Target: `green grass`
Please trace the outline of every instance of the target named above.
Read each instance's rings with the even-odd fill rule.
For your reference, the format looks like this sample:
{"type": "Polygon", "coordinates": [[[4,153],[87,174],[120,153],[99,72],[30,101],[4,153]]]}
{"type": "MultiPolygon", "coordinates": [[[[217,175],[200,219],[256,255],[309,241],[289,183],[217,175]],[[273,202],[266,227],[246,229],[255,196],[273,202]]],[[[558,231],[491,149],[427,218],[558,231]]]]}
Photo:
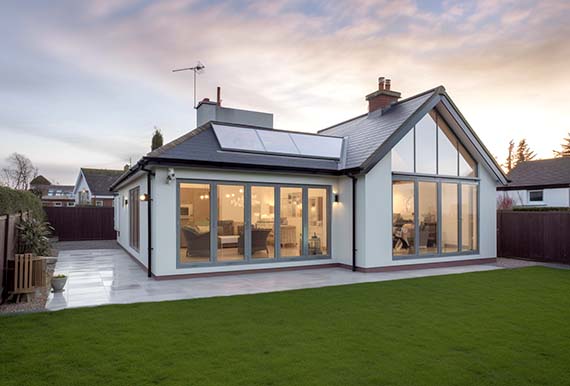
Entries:
{"type": "Polygon", "coordinates": [[[535,267],[515,270],[505,270],[244,296],[89,308],[0,318],[0,385],[6,385],[245,385],[570,385],[570,271],[535,267]]]}

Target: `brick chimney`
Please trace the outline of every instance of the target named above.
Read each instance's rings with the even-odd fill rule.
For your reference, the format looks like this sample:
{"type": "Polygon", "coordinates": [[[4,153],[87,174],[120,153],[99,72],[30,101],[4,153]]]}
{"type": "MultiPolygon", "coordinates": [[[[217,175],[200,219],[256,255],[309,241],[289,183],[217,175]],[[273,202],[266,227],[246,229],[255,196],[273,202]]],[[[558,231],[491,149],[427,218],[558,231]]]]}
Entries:
{"type": "Polygon", "coordinates": [[[384,77],[379,77],[378,82],[378,90],[366,96],[366,99],[369,103],[369,113],[380,109],[384,109],[394,103],[401,97],[401,92],[391,91],[391,80],[384,77]]]}

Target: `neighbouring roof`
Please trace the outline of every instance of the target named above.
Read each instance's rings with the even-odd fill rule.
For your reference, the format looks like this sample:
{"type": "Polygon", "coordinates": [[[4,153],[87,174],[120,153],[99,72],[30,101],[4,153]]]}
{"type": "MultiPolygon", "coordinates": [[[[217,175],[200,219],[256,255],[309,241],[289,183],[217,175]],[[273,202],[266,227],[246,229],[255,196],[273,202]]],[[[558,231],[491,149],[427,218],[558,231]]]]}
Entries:
{"type": "Polygon", "coordinates": [[[500,189],[507,190],[511,190],[515,188],[549,187],[564,186],[570,186],[570,157],[557,158],[529,161],[524,162],[518,165],[509,172],[507,176],[510,181],[505,187],[500,187],[500,189]]]}
{"type": "Polygon", "coordinates": [[[312,134],[316,137],[337,137],[344,138],[340,160],[278,154],[263,154],[253,151],[238,151],[225,149],[221,146],[214,129],[215,125],[233,126],[254,131],[260,136],[259,130],[266,130],[292,133],[296,132],[262,128],[244,125],[215,122],[209,122],[171,142],[147,154],[134,166],[120,177],[112,187],[114,188],[140,170],[145,164],[152,163],[165,165],[214,166],[220,167],[253,168],[319,173],[341,174],[350,172],[354,174],[366,173],[426,114],[438,105],[445,106],[459,123],[460,129],[465,132],[464,137],[471,142],[480,162],[482,162],[496,175],[498,180],[505,183],[506,177],[492,156],[478,138],[446,93],[444,88],[440,86],[395,103],[387,108],[362,115],[312,134]]]}
{"type": "Polygon", "coordinates": [[[81,168],[81,172],[83,175],[90,190],[92,195],[98,196],[99,195],[108,196],[112,194],[110,190],[111,185],[125,172],[123,170],[101,169],[81,168]]]}
{"type": "Polygon", "coordinates": [[[46,178],[42,175],[38,175],[38,176],[31,180],[30,182],[30,186],[47,185],[51,185],[51,182],[46,178]]]}

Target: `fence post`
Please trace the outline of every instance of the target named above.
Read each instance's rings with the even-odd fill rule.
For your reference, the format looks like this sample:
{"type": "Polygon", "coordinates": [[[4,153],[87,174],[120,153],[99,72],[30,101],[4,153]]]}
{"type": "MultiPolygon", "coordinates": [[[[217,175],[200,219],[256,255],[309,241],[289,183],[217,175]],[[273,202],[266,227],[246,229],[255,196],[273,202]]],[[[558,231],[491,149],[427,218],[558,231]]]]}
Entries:
{"type": "Polygon", "coordinates": [[[2,300],[5,299],[5,295],[7,290],[8,282],[8,242],[10,222],[10,214],[6,214],[4,234],[4,255],[2,258],[3,269],[2,274],[3,276],[2,293],[0,293],[0,297],[2,300]]]}

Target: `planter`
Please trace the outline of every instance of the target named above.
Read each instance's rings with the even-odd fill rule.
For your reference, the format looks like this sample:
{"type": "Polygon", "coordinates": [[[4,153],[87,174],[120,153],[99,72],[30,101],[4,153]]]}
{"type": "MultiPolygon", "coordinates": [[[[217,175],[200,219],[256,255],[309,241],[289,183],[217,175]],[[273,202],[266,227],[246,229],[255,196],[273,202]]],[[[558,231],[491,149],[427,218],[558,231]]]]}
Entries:
{"type": "Polygon", "coordinates": [[[67,280],[67,277],[63,276],[65,277],[53,277],[51,281],[51,285],[54,292],[59,292],[63,291],[64,288],[67,280]]]}

